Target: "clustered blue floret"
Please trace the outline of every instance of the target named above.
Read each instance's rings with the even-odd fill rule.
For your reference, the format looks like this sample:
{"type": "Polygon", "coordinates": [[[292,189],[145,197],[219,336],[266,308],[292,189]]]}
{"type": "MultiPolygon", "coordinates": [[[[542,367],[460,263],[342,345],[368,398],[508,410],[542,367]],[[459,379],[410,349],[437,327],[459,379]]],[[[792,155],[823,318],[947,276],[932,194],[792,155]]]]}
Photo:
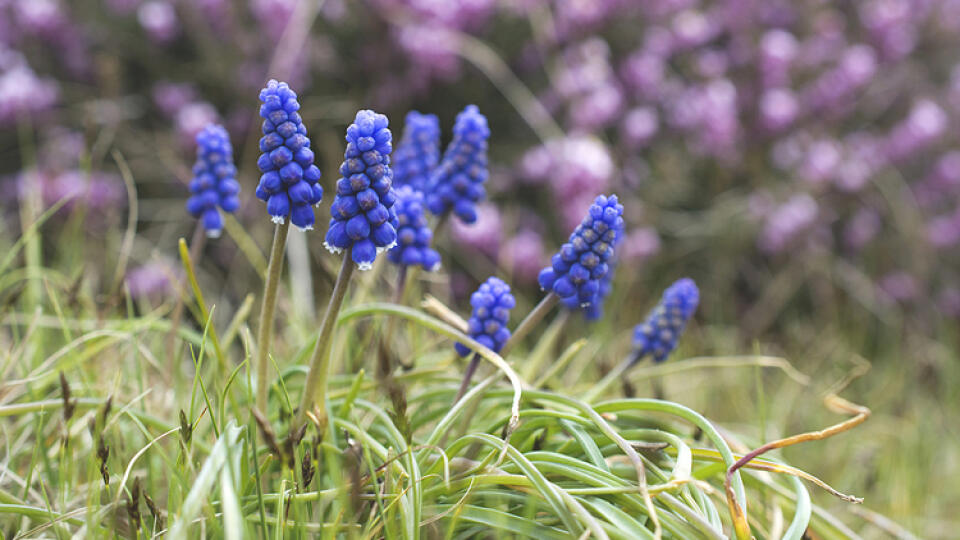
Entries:
{"type": "Polygon", "coordinates": [[[261,154],[257,163],[262,174],[255,195],[267,203],[268,212],[274,222],[280,224],[289,216],[291,223],[303,231],[313,229],[315,218],[312,206],[320,204],[324,191],[318,183],[322,173],[314,163],[314,154],[310,147],[311,143],[301,117],[297,111],[301,108],[296,94],[285,82],[270,80],[259,96],[261,102],[260,115],[264,120],[262,126],[262,136],[259,143],[261,154]]]}
{"type": "Polygon", "coordinates": [[[442,216],[451,211],[465,223],[472,224],[477,220],[476,204],[485,197],[484,183],[488,175],[487,152],[487,143],[490,133],[486,117],[481,114],[475,105],[469,105],[457,115],[453,132],[453,138],[446,150],[440,163],[431,176],[427,193],[427,206],[432,213],[442,216]]]}
{"type": "Polygon", "coordinates": [[[616,236],[613,243],[614,255],[608,262],[608,270],[604,276],[599,280],[599,290],[594,300],[588,306],[580,307],[578,295],[575,295],[563,300],[564,306],[570,309],[581,309],[585,319],[589,322],[594,322],[602,319],[604,312],[604,302],[612,290],[612,283],[617,265],[618,261],[616,256],[618,252],[618,248],[623,236],[623,232],[621,230],[616,236]]]}
{"type": "Polygon", "coordinates": [[[650,312],[645,321],[635,327],[633,342],[633,362],[638,361],[649,354],[657,364],[664,361],[675,348],[678,340],[697,307],[699,300],[699,292],[694,280],[684,277],[671,285],[664,293],[660,303],[650,312]]]}
{"type": "MultiPolygon", "coordinates": [[[[507,327],[511,309],[515,308],[515,299],[511,292],[509,285],[497,277],[491,277],[471,295],[470,303],[473,308],[472,315],[468,321],[468,327],[467,334],[474,340],[495,352],[499,352],[512,334],[507,327]]],[[[462,344],[456,342],[455,347],[460,356],[466,356],[472,351],[462,344]]]]}
{"type": "Polygon", "coordinates": [[[210,124],[196,135],[197,159],[193,167],[193,178],[189,185],[192,196],[188,199],[186,207],[189,213],[196,218],[200,218],[208,236],[219,237],[223,228],[223,219],[217,207],[229,213],[234,213],[239,206],[238,194],[241,187],[236,180],[237,170],[233,162],[233,155],[229,135],[223,126],[210,124]]]}
{"type": "Polygon", "coordinates": [[[393,174],[390,167],[390,155],[392,151],[392,139],[387,117],[370,110],[361,110],[356,115],[354,123],[349,126],[346,133],[347,144],[344,161],[340,168],[341,177],[337,183],[337,193],[331,208],[332,217],[324,246],[335,254],[345,249],[350,249],[352,258],[360,270],[370,269],[378,253],[392,248],[397,242],[398,217],[395,208],[396,194],[392,187],[393,174]]]}
{"type": "Polygon", "coordinates": [[[409,111],[406,116],[403,135],[393,155],[394,187],[398,188],[405,185],[411,186],[414,190],[425,191],[431,174],[438,165],[440,150],[440,132],[439,121],[436,115],[430,114],[422,114],[417,111],[409,111]]]}
{"type": "Polygon", "coordinates": [[[596,198],[580,225],[574,230],[569,239],[552,258],[550,267],[545,268],[539,273],[538,281],[543,290],[555,293],[564,302],[576,302],[582,307],[586,307],[598,301],[601,280],[609,273],[609,264],[614,254],[614,242],[624,229],[623,206],[619,204],[616,195],[605,196],[601,195],[596,198]]]}
{"type": "Polygon", "coordinates": [[[420,266],[427,271],[434,271],[440,268],[440,255],[430,247],[433,235],[424,213],[424,194],[407,185],[396,189],[397,200],[395,208],[398,220],[397,237],[397,245],[389,251],[388,257],[391,262],[403,266],[420,266]]]}

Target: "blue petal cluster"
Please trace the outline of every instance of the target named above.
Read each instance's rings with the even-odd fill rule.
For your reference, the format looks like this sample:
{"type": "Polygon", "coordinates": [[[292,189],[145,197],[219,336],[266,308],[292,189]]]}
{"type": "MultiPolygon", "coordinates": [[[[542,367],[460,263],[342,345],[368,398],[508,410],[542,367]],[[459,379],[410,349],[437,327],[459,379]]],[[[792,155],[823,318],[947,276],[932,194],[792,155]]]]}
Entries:
{"type": "MultiPolygon", "coordinates": [[[[491,277],[471,295],[470,303],[473,308],[472,315],[468,321],[468,329],[467,333],[471,338],[495,352],[499,352],[511,335],[510,331],[507,326],[511,309],[515,307],[515,299],[511,292],[510,287],[503,281],[495,277],[491,277]]],[[[460,356],[466,356],[472,351],[462,344],[458,343],[454,345],[460,356]]]]}
{"type": "Polygon", "coordinates": [[[396,189],[407,184],[416,190],[425,191],[431,174],[438,164],[440,149],[440,128],[437,116],[432,114],[422,114],[416,111],[409,111],[406,116],[403,135],[393,157],[394,185],[396,189]]]}
{"type": "Polygon", "coordinates": [[[378,253],[392,248],[397,242],[398,217],[395,208],[396,194],[392,187],[393,174],[390,167],[390,155],[392,151],[392,139],[387,117],[370,110],[361,110],[356,115],[354,123],[349,126],[346,133],[347,144],[344,161],[340,168],[341,177],[337,183],[337,193],[331,208],[332,217],[324,246],[335,254],[345,249],[350,249],[352,258],[360,270],[370,269],[378,253]]]}
{"type": "Polygon", "coordinates": [[[219,237],[223,228],[223,219],[217,207],[232,214],[239,206],[238,194],[241,187],[236,180],[237,169],[234,164],[232,149],[228,133],[223,126],[210,124],[196,135],[197,159],[193,167],[193,178],[189,185],[192,196],[187,200],[186,208],[191,215],[201,219],[208,237],[219,237]]]}
{"type": "Polygon", "coordinates": [[[440,255],[430,247],[433,235],[424,213],[423,194],[407,185],[396,189],[397,201],[395,206],[398,220],[397,237],[397,245],[389,251],[388,257],[391,262],[403,266],[420,266],[427,271],[434,271],[440,268],[440,255]]]}
{"type": "Polygon", "coordinates": [[[481,114],[475,105],[469,105],[457,115],[453,132],[453,138],[446,150],[442,160],[431,176],[427,192],[427,205],[430,211],[436,215],[444,215],[451,211],[465,223],[472,224],[477,220],[476,203],[485,197],[484,183],[488,177],[487,158],[487,148],[490,132],[486,117],[481,114]]]}
{"type": "Polygon", "coordinates": [[[584,317],[588,322],[595,322],[603,318],[604,310],[604,302],[612,290],[612,283],[617,265],[616,253],[623,236],[622,230],[616,236],[613,243],[614,253],[614,257],[609,260],[608,265],[608,270],[604,276],[599,280],[599,289],[595,298],[589,305],[581,307],[579,299],[577,295],[571,296],[563,300],[564,306],[570,309],[582,309],[584,317]]]}
{"type": "Polygon", "coordinates": [[[699,299],[699,291],[693,279],[684,278],[675,282],[664,292],[661,302],[650,312],[645,321],[635,327],[633,341],[634,363],[649,354],[655,362],[663,362],[675,348],[678,340],[697,307],[699,299]]]}
{"type": "Polygon", "coordinates": [[[259,147],[262,153],[257,163],[262,174],[255,195],[267,203],[267,210],[275,223],[282,223],[289,216],[291,223],[303,231],[313,229],[315,218],[312,206],[320,204],[324,191],[318,183],[322,173],[314,164],[314,154],[310,147],[311,143],[301,117],[297,111],[301,108],[296,94],[285,82],[270,80],[259,96],[261,103],[260,116],[264,119],[259,147]]]}
{"type": "Polygon", "coordinates": [[[615,241],[624,229],[623,206],[619,204],[616,195],[606,196],[601,195],[597,197],[584,218],[558,253],[552,257],[551,266],[542,270],[538,278],[539,284],[543,290],[557,294],[565,303],[574,302],[585,307],[597,302],[601,281],[609,272],[608,262],[613,258],[615,241]]]}

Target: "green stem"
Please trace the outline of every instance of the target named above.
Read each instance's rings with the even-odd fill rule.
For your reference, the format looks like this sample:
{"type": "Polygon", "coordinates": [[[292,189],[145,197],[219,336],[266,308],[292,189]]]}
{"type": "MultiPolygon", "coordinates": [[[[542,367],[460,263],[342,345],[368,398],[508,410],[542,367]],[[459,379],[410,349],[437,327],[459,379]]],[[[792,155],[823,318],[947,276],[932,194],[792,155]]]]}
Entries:
{"type": "Polygon", "coordinates": [[[264,292],[260,315],[258,333],[256,370],[257,368],[257,386],[256,405],[259,410],[267,414],[268,380],[268,358],[273,336],[274,318],[279,284],[282,271],[284,251],[289,230],[289,218],[276,227],[264,286],[264,292]]]}
{"type": "Polygon", "coordinates": [[[210,312],[205,301],[197,279],[194,265],[184,239],[180,237],[179,244],[179,249],[184,269],[189,283],[194,293],[196,303],[202,318],[199,322],[204,325],[209,324],[209,336],[212,342],[219,365],[222,370],[226,371],[227,367],[227,363],[224,355],[214,326],[210,317],[210,312]]]}
{"type": "MultiPolygon", "coordinates": [[[[185,305],[184,294],[177,294],[177,300],[171,316],[171,327],[166,338],[167,350],[170,355],[170,365],[174,372],[174,381],[180,368],[175,362],[177,355],[176,338],[180,326],[185,305]]],[[[191,259],[195,264],[200,259],[205,241],[204,229],[202,222],[198,221],[191,241],[189,253],[191,259]]]]}
{"type": "Polygon", "coordinates": [[[559,298],[555,293],[551,292],[540,301],[521,322],[504,345],[499,353],[501,357],[506,358],[510,350],[518,343],[526,337],[558,302],[559,298]]]}
{"type": "Polygon", "coordinates": [[[326,390],[330,361],[330,343],[334,327],[338,317],[354,267],[349,249],[343,253],[343,262],[321,324],[320,332],[314,349],[306,379],[302,399],[292,426],[295,432],[305,421],[307,413],[316,402],[319,409],[318,418],[322,425],[326,420],[326,390]],[[315,399],[315,395],[319,389],[319,399],[315,399]]]}
{"type": "MultiPolygon", "coordinates": [[[[386,378],[393,370],[394,352],[391,347],[392,340],[396,324],[396,318],[389,318],[386,323],[386,327],[380,341],[379,353],[379,363],[377,376],[382,379],[386,378]]],[[[396,287],[394,292],[393,303],[398,305],[402,305],[408,274],[408,267],[401,264],[398,274],[396,287]]]]}
{"type": "Polygon", "coordinates": [[[465,373],[459,389],[454,401],[456,404],[463,396],[469,387],[469,384],[478,366],[480,359],[479,355],[475,354],[472,356],[465,373]]]}

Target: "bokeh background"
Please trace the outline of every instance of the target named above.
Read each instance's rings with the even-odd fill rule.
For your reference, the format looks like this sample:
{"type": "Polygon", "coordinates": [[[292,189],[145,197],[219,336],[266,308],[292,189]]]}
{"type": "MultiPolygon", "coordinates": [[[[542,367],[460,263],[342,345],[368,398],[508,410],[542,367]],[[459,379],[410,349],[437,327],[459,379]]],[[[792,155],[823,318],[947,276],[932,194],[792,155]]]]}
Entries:
{"type": "MultiPolygon", "coordinates": [[[[223,239],[208,245],[200,277],[228,312],[261,285],[257,274],[272,228],[256,198],[257,92],[268,78],[284,79],[298,90],[328,192],[335,180],[346,127],[359,107],[386,113],[397,135],[410,108],[439,115],[446,143],[456,111],[477,103],[491,126],[489,199],[474,226],[453,225],[439,240],[446,271],[431,286],[460,307],[478,282],[494,272],[512,283],[527,308],[538,299],[536,275],[597,193],[617,192],[626,207],[628,229],[605,319],[592,324],[572,315],[570,335],[597,334],[622,347],[665,285],[687,274],[699,283],[703,301],[690,335],[675,358],[758,354],[784,357],[815,382],[806,387],[774,370],[729,369],[688,372],[663,377],[667,395],[741,431],[775,436],[822,427],[837,420],[819,402],[818,392],[869,368],[844,393],[875,410],[862,428],[832,440],[787,450],[784,457],[842,489],[867,497],[861,510],[824,497],[816,501],[841,513],[871,538],[898,534],[950,538],[960,526],[954,509],[960,502],[960,462],[958,324],[960,313],[960,144],[955,127],[960,112],[960,2],[953,0],[782,1],[767,0],[0,0],[0,186],[5,248],[16,242],[25,218],[63,203],[45,229],[41,258],[61,286],[97,295],[122,278],[135,302],[160,303],[177,289],[176,238],[191,236],[195,224],[184,210],[196,133],[209,122],[222,122],[232,135],[240,174],[242,207],[223,239]]],[[[291,340],[308,334],[315,305],[328,296],[333,272],[319,237],[293,233],[290,247],[292,307],[303,315],[289,331],[291,340]]],[[[107,317],[126,308],[114,298],[102,298],[90,308],[107,317]]],[[[597,363],[613,365],[615,354],[597,350],[597,363]]]]}

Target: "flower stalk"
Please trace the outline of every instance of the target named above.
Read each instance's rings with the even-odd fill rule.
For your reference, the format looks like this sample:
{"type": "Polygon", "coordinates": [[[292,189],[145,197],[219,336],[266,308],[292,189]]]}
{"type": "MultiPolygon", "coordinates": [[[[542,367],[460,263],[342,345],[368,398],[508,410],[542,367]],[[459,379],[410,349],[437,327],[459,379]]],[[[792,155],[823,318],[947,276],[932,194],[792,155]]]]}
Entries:
{"type": "Polygon", "coordinates": [[[268,358],[273,337],[274,319],[278,289],[282,272],[284,253],[291,220],[284,220],[284,222],[276,226],[266,277],[260,315],[257,344],[257,357],[256,361],[257,379],[256,405],[258,409],[266,414],[268,397],[268,358]]]}
{"type": "Polygon", "coordinates": [[[306,414],[316,403],[318,410],[315,414],[321,426],[326,423],[326,389],[330,363],[330,344],[334,326],[344,300],[349,282],[355,268],[349,248],[344,255],[342,264],[321,324],[320,332],[311,358],[301,401],[292,428],[297,429],[303,425],[306,419],[306,414]]]}

